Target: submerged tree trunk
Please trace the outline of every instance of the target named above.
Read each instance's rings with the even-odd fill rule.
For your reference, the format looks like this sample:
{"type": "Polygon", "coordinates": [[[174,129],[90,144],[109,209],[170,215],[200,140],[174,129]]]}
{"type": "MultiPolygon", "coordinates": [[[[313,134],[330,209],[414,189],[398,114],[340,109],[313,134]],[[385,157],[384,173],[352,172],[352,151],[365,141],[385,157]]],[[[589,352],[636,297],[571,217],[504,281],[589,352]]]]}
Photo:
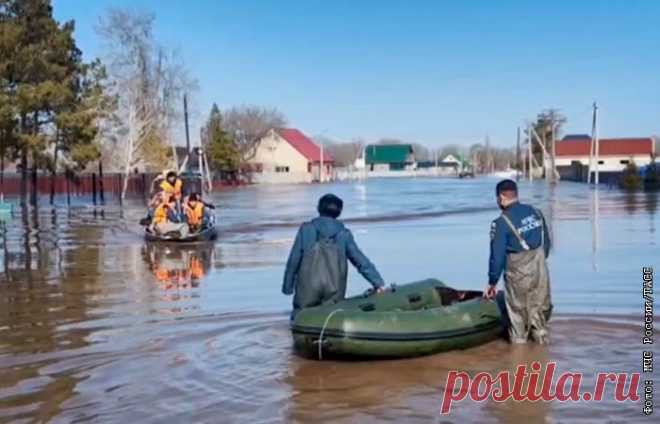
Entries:
{"type": "Polygon", "coordinates": [[[0,156],[0,202],[4,202],[4,181],[5,161],[5,153],[4,149],[3,149],[0,156]]]}
{"type": "MultiPolygon", "coordinates": [[[[20,204],[23,206],[27,204],[27,181],[28,177],[27,172],[28,159],[27,156],[28,152],[27,150],[27,146],[23,145],[21,148],[21,171],[20,194],[20,204]]],[[[20,121],[21,132],[24,134],[27,132],[27,119],[25,114],[21,114],[20,121]]]]}
{"type": "Polygon", "coordinates": [[[36,153],[34,151],[32,155],[31,182],[32,189],[31,194],[31,202],[33,205],[37,205],[38,195],[38,188],[37,184],[38,180],[37,167],[36,153]]]}
{"type": "Polygon", "coordinates": [[[21,205],[27,205],[27,190],[28,170],[27,147],[23,147],[21,153],[21,178],[20,189],[21,205]]]}
{"type": "Polygon", "coordinates": [[[58,147],[56,146],[54,150],[53,167],[51,171],[50,197],[50,204],[53,205],[54,203],[55,191],[56,177],[57,173],[58,147]]]}
{"type": "Polygon", "coordinates": [[[98,169],[99,167],[99,187],[100,201],[102,205],[105,204],[104,196],[104,180],[102,160],[99,160],[98,169]]]}

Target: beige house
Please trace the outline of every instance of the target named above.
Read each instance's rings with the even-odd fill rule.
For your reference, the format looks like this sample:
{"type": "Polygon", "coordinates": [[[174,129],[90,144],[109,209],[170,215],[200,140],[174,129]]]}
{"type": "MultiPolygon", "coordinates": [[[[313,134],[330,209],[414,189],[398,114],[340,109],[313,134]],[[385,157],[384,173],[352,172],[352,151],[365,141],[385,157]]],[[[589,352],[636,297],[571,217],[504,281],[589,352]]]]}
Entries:
{"type": "Polygon", "coordinates": [[[254,157],[248,161],[253,171],[253,182],[258,183],[276,184],[281,183],[308,183],[318,181],[329,181],[334,179],[334,159],[328,154],[323,152],[321,148],[299,130],[290,128],[271,129],[257,145],[254,157]]]}

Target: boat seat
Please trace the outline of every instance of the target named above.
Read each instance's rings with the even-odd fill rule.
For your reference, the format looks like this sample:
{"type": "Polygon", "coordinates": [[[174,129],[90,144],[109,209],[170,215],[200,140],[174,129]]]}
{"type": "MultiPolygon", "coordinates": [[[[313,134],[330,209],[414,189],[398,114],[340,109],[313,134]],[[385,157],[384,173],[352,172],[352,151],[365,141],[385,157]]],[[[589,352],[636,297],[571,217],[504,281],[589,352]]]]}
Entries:
{"type": "Polygon", "coordinates": [[[448,287],[440,286],[436,286],[435,289],[441,300],[441,304],[444,306],[448,306],[458,302],[462,302],[479,297],[482,297],[483,292],[479,291],[459,291],[448,287]]]}

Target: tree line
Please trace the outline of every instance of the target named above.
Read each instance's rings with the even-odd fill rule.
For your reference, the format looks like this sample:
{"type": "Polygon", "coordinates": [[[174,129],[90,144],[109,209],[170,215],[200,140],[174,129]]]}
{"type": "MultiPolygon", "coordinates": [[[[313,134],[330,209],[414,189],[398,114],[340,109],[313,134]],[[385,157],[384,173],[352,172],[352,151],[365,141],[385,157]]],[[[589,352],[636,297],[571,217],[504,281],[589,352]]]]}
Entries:
{"type": "MultiPolygon", "coordinates": [[[[152,172],[176,168],[183,158],[178,158],[176,146],[181,144],[183,128],[182,99],[185,93],[194,97],[199,87],[178,52],[159,43],[154,34],[155,15],[151,13],[113,8],[99,19],[95,29],[101,41],[102,53],[98,59],[85,61],[74,37],[75,21],[59,22],[54,18],[51,0],[0,0],[0,176],[8,163],[14,163],[21,174],[21,191],[23,200],[27,196],[29,179],[36,185],[37,173],[80,172],[98,164],[111,171],[119,171],[127,175],[138,170],[152,172]]],[[[275,109],[252,105],[230,107],[222,113],[215,104],[201,134],[212,165],[219,171],[234,172],[253,155],[257,140],[267,128],[287,124],[284,115],[275,109]]]]}
{"type": "Polygon", "coordinates": [[[112,102],[105,93],[103,83],[106,76],[104,66],[98,61],[85,62],[73,36],[75,27],[73,20],[60,24],[53,19],[51,3],[45,0],[0,0],[0,149],[2,173],[7,160],[19,162],[22,176],[21,191],[27,194],[27,186],[29,165],[35,178],[38,169],[56,172],[58,165],[71,169],[79,169],[100,156],[99,144],[95,143],[99,130],[97,123],[112,102]]]}

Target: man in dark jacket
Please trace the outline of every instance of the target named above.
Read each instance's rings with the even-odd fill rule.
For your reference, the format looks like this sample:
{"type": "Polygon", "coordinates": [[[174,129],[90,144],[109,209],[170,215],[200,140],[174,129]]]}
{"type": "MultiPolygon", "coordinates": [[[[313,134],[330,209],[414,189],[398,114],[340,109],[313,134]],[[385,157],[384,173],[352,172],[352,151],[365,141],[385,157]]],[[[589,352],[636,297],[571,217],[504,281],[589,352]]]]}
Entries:
{"type": "Polygon", "coordinates": [[[300,309],[317,305],[329,300],[341,300],[345,297],[347,278],[347,259],[353,264],[364,278],[369,281],[377,292],[384,292],[384,281],[375,267],[358,247],[351,232],[337,219],[342,212],[343,204],[342,200],[333,194],[327,194],[320,198],[318,205],[319,216],[311,221],[303,223],[298,232],[287,262],[282,289],[283,294],[290,295],[294,293],[292,319],[300,309]],[[318,269],[320,266],[327,269],[318,269]]]}
{"type": "Polygon", "coordinates": [[[551,242],[545,219],[542,213],[534,207],[519,203],[516,183],[511,180],[504,180],[496,185],[497,202],[502,212],[501,216],[492,222],[490,234],[491,242],[489,268],[489,281],[484,294],[489,298],[495,297],[497,284],[503,271],[505,279],[506,306],[510,321],[509,335],[512,343],[526,343],[530,335],[534,341],[544,344],[548,342],[547,320],[550,316],[552,308],[550,292],[550,283],[546,260],[550,250],[551,242]]]}

